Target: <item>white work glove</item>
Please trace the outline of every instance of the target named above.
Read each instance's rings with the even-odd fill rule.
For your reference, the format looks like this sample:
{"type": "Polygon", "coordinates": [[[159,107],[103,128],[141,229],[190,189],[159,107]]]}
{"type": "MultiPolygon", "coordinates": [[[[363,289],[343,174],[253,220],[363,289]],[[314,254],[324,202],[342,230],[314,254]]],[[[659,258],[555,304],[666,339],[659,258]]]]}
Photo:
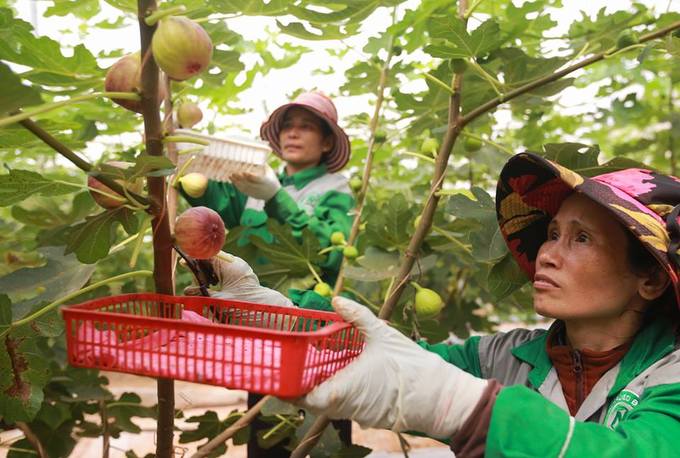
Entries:
{"type": "MultiPolygon", "coordinates": [[[[210,261],[219,280],[219,292],[211,292],[212,297],[264,304],[292,307],[292,302],[278,291],[261,286],[258,278],[249,265],[241,258],[221,252],[219,256],[212,257],[210,261]],[[231,261],[224,260],[231,259],[231,261]]],[[[184,291],[184,295],[200,295],[200,289],[196,286],[189,286],[184,291]]]]}
{"type": "Polygon", "coordinates": [[[478,402],[487,385],[487,381],[473,376],[446,362],[439,356],[423,349],[398,331],[379,319],[366,307],[346,298],[335,297],[332,302],[334,309],[347,321],[353,324],[365,337],[365,348],[358,358],[306,395],[293,402],[315,413],[326,415],[332,419],[353,419],[363,427],[374,427],[390,429],[394,431],[417,431],[439,439],[447,439],[453,436],[465,422],[478,402]]]}
{"type": "Polygon", "coordinates": [[[273,169],[265,164],[265,174],[260,176],[247,172],[241,172],[232,174],[230,178],[232,182],[238,190],[247,195],[256,199],[260,199],[266,201],[270,200],[278,191],[282,187],[273,169]]]}

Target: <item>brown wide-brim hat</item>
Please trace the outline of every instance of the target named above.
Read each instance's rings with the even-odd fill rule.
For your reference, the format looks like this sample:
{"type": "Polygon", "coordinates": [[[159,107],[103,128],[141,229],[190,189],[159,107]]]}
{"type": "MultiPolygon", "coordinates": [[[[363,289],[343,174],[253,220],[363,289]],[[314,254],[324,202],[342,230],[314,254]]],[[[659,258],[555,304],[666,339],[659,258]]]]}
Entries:
{"type": "Polygon", "coordinates": [[[279,137],[282,122],[288,109],[292,107],[301,107],[311,112],[326,122],[333,134],[335,140],[333,147],[329,152],[324,154],[324,161],[329,172],[335,172],[343,168],[349,160],[351,152],[351,146],[347,134],[339,127],[337,111],[331,99],[321,92],[308,92],[300,94],[293,102],[278,107],[260,127],[260,136],[269,143],[276,155],[281,157],[279,137]]]}
{"type": "Polygon", "coordinates": [[[501,232],[511,253],[523,271],[533,280],[538,250],[547,238],[547,227],[565,199],[574,192],[580,192],[604,207],[650,251],[668,274],[675,290],[676,303],[680,308],[680,179],[650,170],[638,168],[625,169],[588,178],[538,155],[530,153],[522,153],[511,157],[502,170],[497,186],[496,203],[497,218],[501,232]]]}

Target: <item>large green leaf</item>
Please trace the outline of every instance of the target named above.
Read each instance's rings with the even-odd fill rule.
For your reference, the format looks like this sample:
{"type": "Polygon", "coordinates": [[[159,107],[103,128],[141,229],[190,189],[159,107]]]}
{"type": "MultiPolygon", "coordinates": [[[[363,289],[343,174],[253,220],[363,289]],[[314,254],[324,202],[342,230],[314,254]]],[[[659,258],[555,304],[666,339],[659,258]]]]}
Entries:
{"type": "Polygon", "coordinates": [[[489,272],[488,281],[489,285],[489,289],[495,300],[501,300],[508,296],[518,289],[528,281],[527,277],[518,265],[510,253],[507,253],[500,261],[493,266],[489,272]]]}
{"type": "Polygon", "coordinates": [[[115,238],[116,223],[120,223],[130,235],[138,229],[138,222],[127,208],[121,207],[116,209],[104,211],[96,215],[87,217],[85,221],[72,227],[67,236],[67,244],[65,253],[75,253],[79,261],[88,264],[94,263],[107,256],[115,238]]]}
{"type": "Polygon", "coordinates": [[[374,217],[368,220],[364,235],[367,244],[382,247],[388,250],[405,249],[411,237],[409,230],[419,211],[417,207],[408,203],[402,194],[394,194],[392,198],[385,202],[383,206],[376,208],[372,205],[368,206],[366,211],[374,217]]]}
{"type": "MultiPolygon", "coordinates": [[[[42,103],[42,99],[39,92],[36,88],[27,86],[22,84],[20,79],[14,74],[8,66],[0,61],[0,80],[2,83],[0,86],[0,114],[8,113],[23,107],[42,103]]],[[[1,136],[3,129],[0,129],[1,136]]]]}
{"type": "MultiPolygon", "coordinates": [[[[74,81],[93,78],[102,74],[102,70],[98,67],[95,57],[81,44],[75,46],[71,56],[67,57],[62,53],[60,43],[47,37],[35,37],[32,25],[27,22],[14,18],[10,9],[0,7],[0,58],[46,73],[67,76],[74,81]]],[[[31,74],[27,73],[24,78],[31,80],[31,74]]]]}
{"type": "MultiPolygon", "coordinates": [[[[236,410],[232,410],[224,420],[220,420],[215,411],[208,411],[201,415],[189,417],[186,421],[188,423],[196,423],[196,429],[192,430],[185,430],[180,434],[179,443],[188,443],[200,441],[206,438],[206,442],[213,438],[230,426],[241,417],[242,413],[236,410]]],[[[246,443],[249,435],[249,426],[238,431],[233,437],[234,444],[238,445],[246,443]]],[[[207,456],[212,457],[224,456],[226,449],[226,445],[222,444],[221,446],[217,447],[207,456]]]]}
{"type": "Polygon", "coordinates": [[[308,263],[319,264],[324,261],[324,257],[318,254],[320,247],[317,237],[306,228],[299,235],[299,239],[292,235],[292,230],[289,226],[281,224],[269,218],[267,225],[267,229],[274,237],[274,243],[268,243],[260,237],[251,237],[251,242],[257,246],[264,256],[274,264],[283,266],[300,275],[309,273],[308,263]]]}
{"type": "Polygon", "coordinates": [[[44,247],[39,249],[40,254],[45,258],[45,264],[39,267],[29,268],[22,268],[0,278],[0,291],[10,296],[13,302],[13,320],[19,319],[39,304],[53,301],[58,298],[71,293],[81,288],[85,285],[94,271],[94,265],[83,265],[72,255],[64,255],[61,248],[53,247],[44,247]]]}
{"type": "Polygon", "coordinates": [[[502,36],[499,32],[499,25],[494,20],[487,20],[469,34],[466,29],[465,23],[457,18],[451,16],[448,20],[443,18],[433,20],[432,37],[443,39],[434,44],[426,47],[425,51],[434,57],[447,58],[471,58],[482,57],[499,47],[502,42],[502,36]]]}
{"type": "Polygon", "coordinates": [[[71,193],[78,189],[80,185],[71,186],[52,180],[32,171],[26,170],[11,169],[8,174],[0,175],[0,206],[6,206],[14,204],[21,201],[34,194],[39,194],[52,196],[71,193]]]}

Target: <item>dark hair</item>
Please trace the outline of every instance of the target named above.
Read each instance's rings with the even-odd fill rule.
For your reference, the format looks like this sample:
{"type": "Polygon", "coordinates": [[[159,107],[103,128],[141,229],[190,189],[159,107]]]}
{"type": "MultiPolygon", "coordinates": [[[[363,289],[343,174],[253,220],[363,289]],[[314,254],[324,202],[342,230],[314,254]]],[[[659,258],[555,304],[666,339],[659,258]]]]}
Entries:
{"type": "MultiPolygon", "coordinates": [[[[630,230],[624,228],[628,240],[627,247],[627,258],[631,271],[636,275],[641,276],[650,274],[659,269],[663,269],[662,265],[654,256],[630,230]]],[[[680,311],[677,304],[673,287],[669,285],[661,296],[654,301],[655,305],[647,309],[653,313],[661,313],[670,317],[680,323],[680,311]]]]}

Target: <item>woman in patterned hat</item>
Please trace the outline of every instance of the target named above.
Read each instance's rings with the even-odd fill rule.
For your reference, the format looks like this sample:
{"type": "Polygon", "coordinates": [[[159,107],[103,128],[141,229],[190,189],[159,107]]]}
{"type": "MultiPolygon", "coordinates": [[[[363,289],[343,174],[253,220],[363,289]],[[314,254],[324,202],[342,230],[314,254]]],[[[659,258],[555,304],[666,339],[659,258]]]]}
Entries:
{"type": "MultiPolygon", "coordinates": [[[[330,246],[332,233],[341,232],[348,238],[352,222],[350,212],[355,203],[347,178],[337,172],[345,166],[350,156],[350,142],[345,132],[338,124],[338,115],[332,100],[321,92],[304,92],[293,101],[278,107],[261,126],[260,136],[270,144],[274,153],[283,160],[284,166],[278,174],[267,165],[265,174],[236,173],[231,176],[231,182],[208,180],[206,188],[200,192],[193,191],[191,197],[180,187],[180,192],[192,206],[206,206],[218,212],[228,228],[243,226],[237,245],[242,246],[250,244],[252,237],[257,237],[267,243],[272,243],[275,239],[266,227],[269,219],[288,224],[295,235],[308,228],[317,238],[322,248],[330,246]]],[[[258,420],[251,427],[251,436],[248,446],[248,458],[265,457],[269,458],[286,457],[291,453],[282,446],[266,449],[260,448],[257,442],[256,431],[272,427],[258,420]]],[[[328,301],[310,288],[305,290],[291,289],[289,294],[295,305],[303,308],[332,310],[328,301]]],[[[337,250],[329,253],[320,273],[322,280],[332,286],[336,280],[343,254],[337,250]]],[[[271,298],[272,291],[264,289],[264,293],[248,296],[245,289],[234,293],[230,296],[253,301],[269,298],[268,304],[278,304],[288,302],[285,298],[271,298]]],[[[253,259],[247,259],[252,264],[268,264],[267,256],[257,250],[253,259]]],[[[341,439],[350,443],[350,425],[344,421],[341,427],[341,439]]],[[[243,279],[256,278],[246,263],[237,263],[248,268],[249,272],[243,271],[243,279]]],[[[262,396],[249,394],[248,401],[249,408],[255,404],[262,396]]],[[[223,278],[231,278],[236,266],[231,266],[230,273],[223,278]]],[[[196,294],[195,288],[189,288],[184,294],[196,294]]]]}
{"type": "Polygon", "coordinates": [[[500,174],[496,202],[499,225],[512,255],[533,283],[535,311],[556,320],[548,330],[517,329],[503,334],[471,337],[461,345],[415,343],[374,316],[367,307],[341,297],[333,298],[333,308],[365,335],[367,346],[358,358],[297,402],[332,418],[352,418],[363,426],[421,432],[450,444],[457,457],[505,456],[562,457],[678,456],[677,439],[680,435],[680,367],[679,316],[680,180],[647,169],[628,169],[588,178],[536,155],[520,153],[509,160],[500,174]]]}

